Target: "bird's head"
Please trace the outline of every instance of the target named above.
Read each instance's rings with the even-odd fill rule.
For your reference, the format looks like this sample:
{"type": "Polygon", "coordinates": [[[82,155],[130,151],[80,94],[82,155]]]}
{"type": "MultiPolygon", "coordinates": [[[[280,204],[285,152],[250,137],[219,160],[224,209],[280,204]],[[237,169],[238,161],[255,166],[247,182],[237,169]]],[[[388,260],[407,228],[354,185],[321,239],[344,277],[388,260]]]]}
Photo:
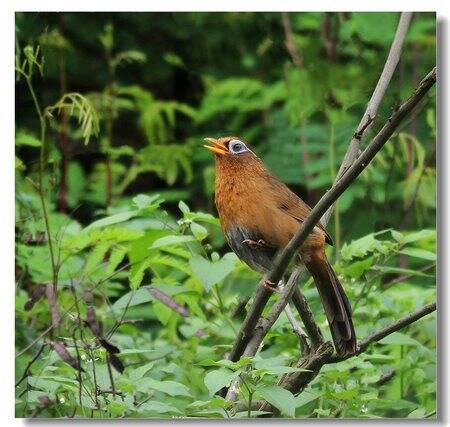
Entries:
{"type": "Polygon", "coordinates": [[[252,150],[248,147],[248,144],[244,143],[241,138],[229,136],[231,137],[222,137],[217,139],[213,138],[205,138],[204,140],[210,144],[203,146],[215,154],[217,160],[223,159],[234,160],[242,159],[247,159],[250,157],[256,157],[252,150]]]}

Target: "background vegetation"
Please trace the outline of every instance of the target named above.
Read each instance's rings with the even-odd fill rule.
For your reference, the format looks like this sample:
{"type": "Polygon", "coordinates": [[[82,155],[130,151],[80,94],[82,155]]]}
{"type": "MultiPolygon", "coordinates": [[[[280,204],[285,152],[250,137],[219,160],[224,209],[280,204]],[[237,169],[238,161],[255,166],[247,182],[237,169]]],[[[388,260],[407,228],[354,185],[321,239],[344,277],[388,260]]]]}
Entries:
{"type": "MultiPolygon", "coordinates": [[[[211,155],[200,147],[205,136],[237,135],[249,141],[271,169],[311,206],[331,185],[349,141],[377,81],[397,25],[397,13],[20,13],[16,14],[16,416],[25,417],[248,417],[259,413],[237,409],[214,393],[231,381],[246,366],[250,366],[240,400],[270,398],[282,417],[433,417],[436,409],[436,322],[434,314],[381,341],[358,357],[326,367],[301,395],[281,394],[273,384],[279,375],[290,371],[300,346],[284,313],[272,328],[259,355],[234,365],[224,360],[242,320],[232,314],[240,298],[251,295],[259,276],[235,258],[224,241],[213,203],[214,167],[211,155]]],[[[435,299],[436,230],[435,97],[430,97],[342,197],[328,228],[336,243],[329,251],[352,302],[358,338],[435,299]]],[[[435,14],[415,13],[399,65],[372,131],[377,129],[435,63],[435,14]]],[[[329,331],[312,280],[301,286],[324,330],[329,331]]]]}

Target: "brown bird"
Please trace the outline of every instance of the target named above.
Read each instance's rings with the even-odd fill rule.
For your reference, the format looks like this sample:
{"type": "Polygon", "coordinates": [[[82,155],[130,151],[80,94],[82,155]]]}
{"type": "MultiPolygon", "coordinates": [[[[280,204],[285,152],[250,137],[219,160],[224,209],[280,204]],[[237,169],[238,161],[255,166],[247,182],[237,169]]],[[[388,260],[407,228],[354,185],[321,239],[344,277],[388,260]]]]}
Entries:
{"type": "MultiPolygon", "coordinates": [[[[254,270],[265,273],[270,270],[273,257],[278,250],[286,246],[310,212],[311,208],[265,167],[263,163],[239,137],[223,137],[218,139],[210,138],[204,140],[211,144],[204,146],[215,154],[216,175],[215,184],[215,201],[223,231],[232,250],[254,270]]],[[[326,243],[332,244],[332,240],[320,222],[299,249],[299,261],[304,264],[312,276],[320,296],[331,331],[333,340],[338,354],[343,355],[353,354],[356,350],[356,337],[351,315],[351,306],[342,286],[327,259],[324,248],[326,243]]],[[[265,286],[272,289],[273,284],[266,281],[265,286]]]]}

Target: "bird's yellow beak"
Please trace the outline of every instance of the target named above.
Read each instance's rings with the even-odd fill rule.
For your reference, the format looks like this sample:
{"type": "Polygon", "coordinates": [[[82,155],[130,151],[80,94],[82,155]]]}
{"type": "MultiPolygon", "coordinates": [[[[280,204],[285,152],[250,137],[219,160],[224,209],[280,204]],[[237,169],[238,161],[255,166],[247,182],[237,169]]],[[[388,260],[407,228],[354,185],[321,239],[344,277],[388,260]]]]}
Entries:
{"type": "Polygon", "coordinates": [[[221,155],[228,153],[228,151],[224,144],[218,140],[213,138],[206,138],[203,140],[213,145],[202,145],[206,148],[216,154],[221,155]]]}

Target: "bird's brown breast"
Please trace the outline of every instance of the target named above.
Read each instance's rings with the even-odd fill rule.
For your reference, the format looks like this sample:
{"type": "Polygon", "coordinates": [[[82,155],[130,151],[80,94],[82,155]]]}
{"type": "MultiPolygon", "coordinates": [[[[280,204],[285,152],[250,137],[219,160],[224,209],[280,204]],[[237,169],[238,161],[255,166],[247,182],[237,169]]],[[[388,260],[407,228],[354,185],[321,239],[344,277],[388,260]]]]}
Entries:
{"type": "MultiPolygon", "coordinates": [[[[240,157],[237,162],[234,158],[221,158],[216,161],[216,173],[215,200],[223,231],[232,249],[242,259],[255,269],[262,270],[254,265],[256,262],[265,264],[265,269],[270,268],[270,261],[275,251],[285,246],[294,235],[303,219],[308,215],[310,208],[265,168],[261,161],[250,153],[246,158],[240,157]],[[257,240],[262,239],[272,250],[266,248],[248,248],[246,244],[241,242],[246,239],[257,240]],[[259,259],[247,259],[251,256],[259,259]],[[253,255],[247,254],[251,250],[253,255]]],[[[305,254],[313,247],[323,247],[326,235],[322,229],[317,228],[306,241],[302,249],[305,254]]]]}

